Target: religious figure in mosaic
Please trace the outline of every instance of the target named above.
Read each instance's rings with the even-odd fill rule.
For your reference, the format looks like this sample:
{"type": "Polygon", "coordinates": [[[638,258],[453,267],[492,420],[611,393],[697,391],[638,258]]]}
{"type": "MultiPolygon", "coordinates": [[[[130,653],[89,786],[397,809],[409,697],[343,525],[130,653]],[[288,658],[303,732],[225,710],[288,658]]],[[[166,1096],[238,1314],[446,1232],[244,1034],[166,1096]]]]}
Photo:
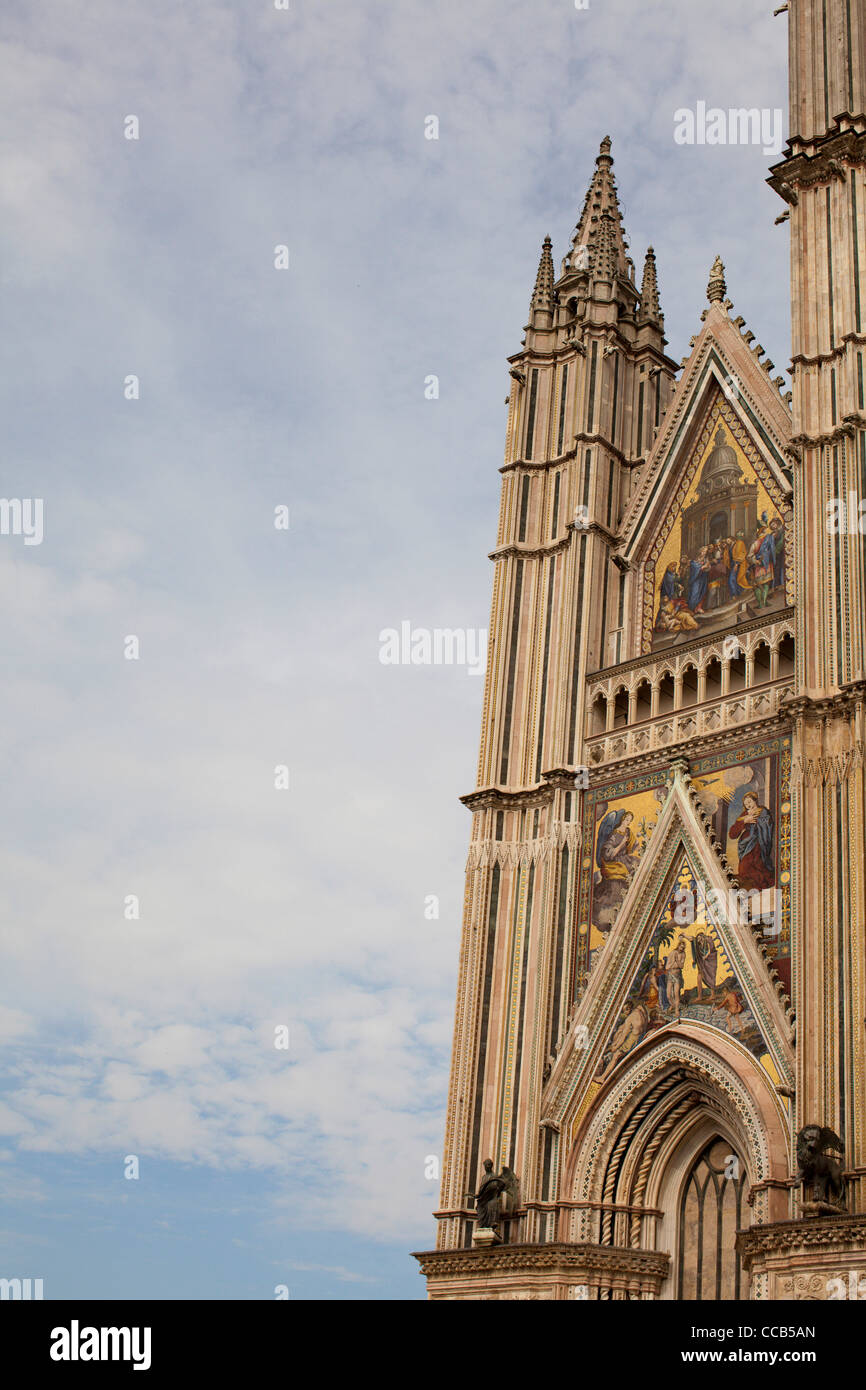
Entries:
{"type": "Polygon", "coordinates": [[[697,975],[698,1002],[702,1001],[705,988],[712,999],[715,991],[718,953],[712,935],[700,930],[691,939],[692,956],[697,975]]]}
{"type": "Polygon", "coordinates": [[[609,812],[602,818],[597,832],[595,857],[597,882],[593,904],[593,919],[600,931],[608,931],[626,893],[637,863],[635,832],[632,827],[634,819],[632,812],[621,809],[609,812]]]}
{"type": "Polygon", "coordinates": [[[686,959],[686,949],[685,938],[680,936],[671,952],[667,958],[666,969],[669,1006],[675,1020],[679,1020],[681,1012],[681,995],[683,987],[683,969],[686,959]]]}
{"type": "Polygon", "coordinates": [[[747,890],[762,890],[772,887],[775,883],[774,848],[774,820],[768,808],[761,806],[756,795],[748,791],[743,798],[742,812],[729,830],[729,836],[738,840],[738,863],[737,875],[740,887],[747,890]]]}

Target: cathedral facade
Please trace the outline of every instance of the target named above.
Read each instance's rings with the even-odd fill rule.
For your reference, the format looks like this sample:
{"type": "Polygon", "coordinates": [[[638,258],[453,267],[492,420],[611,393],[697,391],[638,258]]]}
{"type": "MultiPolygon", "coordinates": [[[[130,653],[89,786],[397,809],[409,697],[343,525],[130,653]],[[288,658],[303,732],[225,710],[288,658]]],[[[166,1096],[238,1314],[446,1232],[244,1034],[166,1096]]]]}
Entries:
{"type": "Polygon", "coordinates": [[[668,354],[652,247],[637,276],[623,229],[609,138],[603,139],[579,222],[558,269],[544,240],[522,349],[510,359],[510,390],[477,787],[463,799],[472,816],[442,1184],[435,1249],[418,1254],[431,1299],[827,1299],[866,1266],[866,909],[864,795],[866,568],[858,502],[866,497],[866,9],[847,0],[789,0],[790,138],[770,176],[791,236],[792,381],[790,393],[729,297],[721,258],[712,263],[699,329],[679,366],[668,354]]]}

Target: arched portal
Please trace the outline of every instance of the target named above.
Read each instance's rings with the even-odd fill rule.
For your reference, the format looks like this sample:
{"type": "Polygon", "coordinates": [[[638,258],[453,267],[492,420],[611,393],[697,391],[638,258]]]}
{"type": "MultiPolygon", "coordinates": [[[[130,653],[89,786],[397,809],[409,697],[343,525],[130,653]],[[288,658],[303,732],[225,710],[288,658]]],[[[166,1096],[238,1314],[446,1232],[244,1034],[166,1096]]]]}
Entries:
{"type": "Polygon", "coordinates": [[[637,1250],[667,1254],[669,1267],[654,1296],[670,1300],[747,1299],[750,1293],[735,1252],[735,1232],[758,1221],[788,1216],[784,1194],[789,1162],[786,1120],[768,1075],[728,1039],[707,1047],[702,1038],[679,1033],[618,1068],[574,1131],[575,1145],[566,1168],[559,1239],[607,1248],[606,1267],[614,1276],[600,1281],[590,1296],[602,1299],[647,1296],[630,1292],[626,1281],[616,1276],[618,1254],[624,1269],[637,1250]]]}

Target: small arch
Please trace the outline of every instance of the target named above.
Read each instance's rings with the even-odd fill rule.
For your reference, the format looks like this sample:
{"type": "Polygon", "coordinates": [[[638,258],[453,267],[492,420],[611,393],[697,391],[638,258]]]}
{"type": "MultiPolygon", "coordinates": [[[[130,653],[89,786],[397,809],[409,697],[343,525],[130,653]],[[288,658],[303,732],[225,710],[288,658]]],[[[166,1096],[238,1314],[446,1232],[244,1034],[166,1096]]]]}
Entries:
{"type": "Polygon", "coordinates": [[[680,708],[698,703],[698,670],[695,664],[690,663],[683,668],[682,676],[680,708]]]}
{"type": "Polygon", "coordinates": [[[635,693],[635,720],[639,721],[651,718],[652,696],[652,688],[649,680],[643,679],[638,683],[635,693]]]}
{"type": "Polygon", "coordinates": [[[675,683],[670,671],[666,671],[660,681],[658,689],[658,715],[671,713],[674,709],[675,683]]]}
{"type": "Polygon", "coordinates": [[[629,721],[628,719],[629,701],[628,691],[625,686],[621,686],[616,692],[614,698],[614,716],[613,727],[617,728],[626,727],[629,721]]]}
{"type": "Polygon", "coordinates": [[[795,645],[792,633],[786,633],[778,644],[778,678],[793,678],[795,667],[795,645]]]}
{"type": "Polygon", "coordinates": [[[722,666],[718,656],[712,656],[706,664],[705,671],[705,699],[709,701],[720,697],[722,693],[722,666]]]}
{"type": "Polygon", "coordinates": [[[728,692],[732,693],[744,690],[746,683],[746,664],[745,657],[741,655],[730,659],[728,666],[728,692]]]}
{"type": "Polygon", "coordinates": [[[765,640],[761,640],[754,648],[752,654],[752,684],[756,685],[764,683],[772,679],[772,653],[769,643],[765,640]]]}
{"type": "Polygon", "coordinates": [[[598,692],[592,700],[588,721],[587,737],[604,733],[606,726],[607,700],[603,692],[598,692]]]}

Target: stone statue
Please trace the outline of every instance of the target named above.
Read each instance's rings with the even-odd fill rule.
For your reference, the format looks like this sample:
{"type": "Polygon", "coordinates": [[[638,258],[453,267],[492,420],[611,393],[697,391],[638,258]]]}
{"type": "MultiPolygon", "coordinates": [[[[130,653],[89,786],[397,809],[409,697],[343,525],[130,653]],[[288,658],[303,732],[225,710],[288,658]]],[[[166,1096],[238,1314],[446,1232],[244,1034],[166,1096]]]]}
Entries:
{"type": "Polygon", "coordinates": [[[840,1162],[825,1150],[832,1149],[840,1153],[844,1152],[844,1144],[831,1128],[808,1124],[798,1132],[796,1145],[799,1170],[796,1181],[803,1184],[803,1212],[810,1215],[831,1215],[844,1210],[844,1196],[845,1186],[840,1162]],[[811,1196],[811,1200],[807,1200],[807,1191],[811,1196]]]}
{"type": "Polygon", "coordinates": [[[500,1198],[500,1213],[502,1217],[509,1217],[514,1215],[520,1203],[520,1195],[519,1180],[514,1172],[508,1166],[503,1166],[499,1177],[505,1185],[500,1198]]]}
{"type": "Polygon", "coordinates": [[[475,1225],[488,1228],[496,1225],[499,1219],[500,1196],[510,1190],[506,1175],[513,1174],[511,1168],[503,1168],[499,1178],[493,1170],[493,1158],[484,1158],[484,1176],[476,1193],[467,1194],[475,1198],[475,1225]]]}

